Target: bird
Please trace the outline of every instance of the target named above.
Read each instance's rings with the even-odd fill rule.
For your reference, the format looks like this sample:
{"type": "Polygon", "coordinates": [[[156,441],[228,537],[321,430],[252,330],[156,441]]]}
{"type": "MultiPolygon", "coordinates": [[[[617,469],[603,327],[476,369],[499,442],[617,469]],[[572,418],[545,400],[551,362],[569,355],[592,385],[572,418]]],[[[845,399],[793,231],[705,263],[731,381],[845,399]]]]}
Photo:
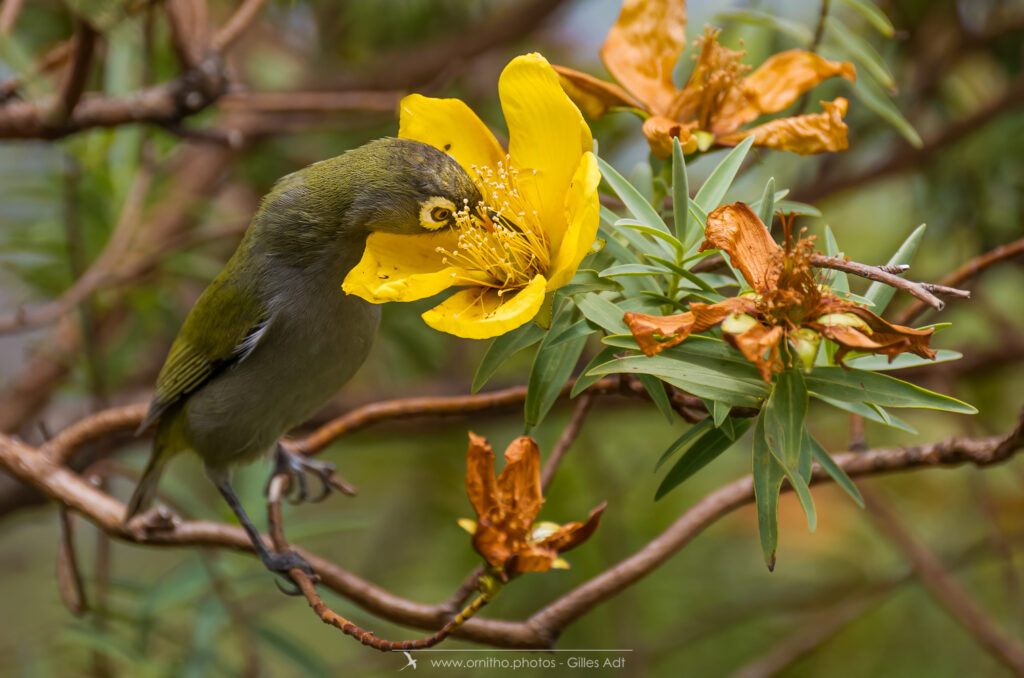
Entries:
{"type": "Polygon", "coordinates": [[[235,253],[195,303],[172,345],[157,378],[155,392],[139,431],[156,428],[150,458],[127,506],[125,524],[153,504],[162,470],[177,453],[192,451],[201,458],[206,472],[245,530],[265,568],[284,577],[295,566],[312,575],[312,567],[296,551],[270,552],[230,485],[231,469],[274,452],[276,460],[275,472],[287,472],[301,488],[300,499],[307,499],[305,473],[315,474],[323,481],[325,495],[333,467],[292,454],[279,440],[288,431],[309,418],[351,378],[367,357],[380,322],[380,307],[341,290],[346,275],[361,260],[370,233],[423,234],[454,226],[461,209],[473,210],[482,204],[480,190],[452,155],[425,143],[405,138],[383,138],[282,177],[263,199],[235,253]]]}

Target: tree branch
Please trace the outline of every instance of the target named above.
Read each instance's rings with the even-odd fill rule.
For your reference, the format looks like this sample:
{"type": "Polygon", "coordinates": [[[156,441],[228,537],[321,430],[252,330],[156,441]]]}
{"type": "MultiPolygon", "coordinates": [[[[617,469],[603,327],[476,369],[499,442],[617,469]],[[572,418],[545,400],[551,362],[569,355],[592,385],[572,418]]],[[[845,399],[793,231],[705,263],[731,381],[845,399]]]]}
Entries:
{"type": "MultiPolygon", "coordinates": [[[[500,647],[550,647],[563,629],[586,612],[646,576],[722,516],[753,501],[753,483],[750,475],[708,494],[641,550],[566,594],[522,622],[475,618],[467,621],[454,635],[500,647]]],[[[127,541],[154,545],[213,546],[250,552],[251,545],[241,528],[201,521],[177,521],[158,529],[149,529],[142,520],[123,526],[125,506],[56,462],[52,452],[46,453],[8,436],[0,435],[0,464],[18,478],[79,513],[112,536],[127,541]]],[[[971,463],[982,467],[1004,461],[1024,446],[1024,416],[1013,432],[1002,438],[967,439],[953,438],[927,445],[834,455],[835,462],[852,477],[925,467],[971,463]]],[[[443,627],[450,615],[444,606],[423,605],[398,597],[309,552],[300,551],[321,577],[323,584],[370,612],[397,623],[433,630],[443,627]]],[[[815,465],[811,482],[829,482],[830,476],[815,465]]]]}
{"type": "Polygon", "coordinates": [[[945,607],[949,614],[971,634],[979,644],[1018,676],[1024,676],[1024,647],[1008,636],[968,594],[944,567],[935,555],[915,538],[882,498],[868,488],[860,488],[866,508],[880,531],[887,535],[892,543],[903,555],[934,598],[945,607]]]}
{"type": "MultiPolygon", "coordinates": [[[[941,294],[958,298],[969,298],[971,292],[941,285],[916,282],[897,276],[890,266],[870,266],[839,257],[835,257],[818,254],[813,254],[810,259],[812,264],[820,268],[828,268],[842,271],[889,285],[907,292],[937,310],[943,310],[945,303],[934,294],[941,294]]],[[[895,268],[900,271],[906,270],[907,266],[899,266],[895,268]]]]}
{"type": "MultiPolygon", "coordinates": [[[[941,280],[941,284],[951,286],[960,285],[973,278],[992,265],[1024,254],[1024,237],[1000,246],[965,263],[941,280]]],[[[905,325],[911,322],[928,308],[923,302],[918,300],[913,302],[899,312],[893,322],[905,325]]]]}

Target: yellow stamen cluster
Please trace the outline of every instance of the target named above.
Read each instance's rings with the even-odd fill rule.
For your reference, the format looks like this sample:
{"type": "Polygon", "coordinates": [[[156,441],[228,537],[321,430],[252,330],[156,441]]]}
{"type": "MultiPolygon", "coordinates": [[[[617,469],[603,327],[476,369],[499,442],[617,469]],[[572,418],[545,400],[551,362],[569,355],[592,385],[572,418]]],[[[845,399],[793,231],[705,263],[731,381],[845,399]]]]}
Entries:
{"type": "Polygon", "coordinates": [[[444,257],[444,262],[464,269],[471,274],[478,272],[482,275],[467,282],[498,288],[500,292],[518,289],[526,285],[538,274],[546,273],[550,262],[549,240],[540,225],[537,213],[522,195],[518,169],[512,167],[507,156],[505,162],[499,162],[497,168],[472,166],[477,185],[485,198],[478,206],[465,205],[456,215],[457,247],[453,252],[439,246],[436,251],[444,257]]]}

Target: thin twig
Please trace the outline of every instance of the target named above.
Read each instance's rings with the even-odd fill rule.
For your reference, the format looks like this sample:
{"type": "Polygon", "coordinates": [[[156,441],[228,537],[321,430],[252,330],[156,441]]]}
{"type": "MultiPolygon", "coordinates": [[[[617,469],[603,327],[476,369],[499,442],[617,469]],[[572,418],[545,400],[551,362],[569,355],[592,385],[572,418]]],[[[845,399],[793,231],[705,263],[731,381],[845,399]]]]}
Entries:
{"type": "Polygon", "coordinates": [[[820,254],[813,254],[810,260],[814,266],[838,270],[857,275],[873,281],[880,282],[905,291],[938,310],[942,310],[946,304],[935,295],[941,294],[958,298],[970,298],[970,291],[928,283],[919,283],[902,278],[892,272],[894,268],[890,266],[873,266],[862,264],[839,257],[832,257],[820,254]]]}
{"type": "Polygon", "coordinates": [[[57,127],[63,124],[72,114],[85,90],[97,37],[96,31],[84,20],[78,19],[70,62],[53,109],[50,114],[49,125],[57,127]]]}
{"type": "Polygon", "coordinates": [[[584,422],[593,402],[593,394],[585,393],[579,396],[576,406],[567,425],[552,449],[542,470],[541,481],[542,490],[546,491],[552,480],[562,460],[580,434],[584,422]]]}
{"type": "Polygon", "coordinates": [[[893,509],[888,507],[887,502],[870,488],[862,487],[861,491],[869,514],[874,518],[875,525],[883,532],[904,556],[933,597],[973,636],[978,643],[1018,676],[1024,676],[1024,647],[1004,632],[992,618],[974,601],[953,576],[949,574],[935,555],[915,538],[893,509]]]}
{"type": "Polygon", "coordinates": [[[0,35],[5,35],[10,34],[19,15],[23,7],[24,0],[5,0],[0,6],[0,35]]]}
{"type": "Polygon", "coordinates": [[[228,49],[242,34],[253,20],[265,3],[265,0],[245,0],[235,12],[215,34],[211,41],[212,48],[218,52],[222,52],[228,49]]]}
{"type": "Polygon", "coordinates": [[[816,615],[789,636],[785,637],[767,652],[746,664],[731,674],[731,678],[769,678],[777,674],[833,637],[845,627],[863,616],[885,600],[885,594],[876,593],[868,597],[860,597],[842,602],[832,609],[816,615]]]}
{"type": "MultiPolygon", "coordinates": [[[[489,602],[491,596],[482,593],[453,618],[447,622],[434,634],[426,638],[412,640],[392,641],[381,639],[330,609],[317,592],[315,587],[316,577],[309,575],[300,568],[293,568],[287,573],[299,588],[312,609],[324,623],[335,627],[363,644],[384,652],[425,649],[437,645],[471,618],[489,602]]],[[[274,550],[278,553],[285,553],[290,547],[284,537],[281,507],[281,499],[284,494],[289,479],[286,475],[278,474],[271,479],[268,491],[268,529],[274,550]]]]}
{"type": "MultiPolygon", "coordinates": [[[[1024,237],[1000,246],[970,260],[946,276],[940,281],[942,285],[951,286],[961,285],[975,277],[992,265],[1024,254],[1024,237]]],[[[926,305],[919,300],[915,300],[897,314],[894,322],[905,325],[911,322],[927,309],[926,305]]]]}

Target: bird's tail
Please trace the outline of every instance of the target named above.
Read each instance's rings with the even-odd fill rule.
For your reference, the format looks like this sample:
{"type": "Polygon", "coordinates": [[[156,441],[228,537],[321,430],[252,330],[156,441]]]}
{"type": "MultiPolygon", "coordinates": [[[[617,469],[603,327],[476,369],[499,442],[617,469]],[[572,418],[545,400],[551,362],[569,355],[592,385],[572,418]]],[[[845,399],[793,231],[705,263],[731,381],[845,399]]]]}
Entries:
{"type": "Polygon", "coordinates": [[[128,522],[131,518],[149,508],[155,499],[159,482],[164,468],[177,449],[168,442],[172,436],[168,435],[173,425],[172,421],[161,420],[155,438],[151,456],[144,470],[140,480],[129,501],[124,523],[128,522]]]}
{"type": "Polygon", "coordinates": [[[168,455],[161,454],[158,450],[154,450],[140,480],[129,501],[126,515],[123,522],[127,523],[132,517],[149,508],[155,499],[160,478],[166,463],[168,455]]]}

